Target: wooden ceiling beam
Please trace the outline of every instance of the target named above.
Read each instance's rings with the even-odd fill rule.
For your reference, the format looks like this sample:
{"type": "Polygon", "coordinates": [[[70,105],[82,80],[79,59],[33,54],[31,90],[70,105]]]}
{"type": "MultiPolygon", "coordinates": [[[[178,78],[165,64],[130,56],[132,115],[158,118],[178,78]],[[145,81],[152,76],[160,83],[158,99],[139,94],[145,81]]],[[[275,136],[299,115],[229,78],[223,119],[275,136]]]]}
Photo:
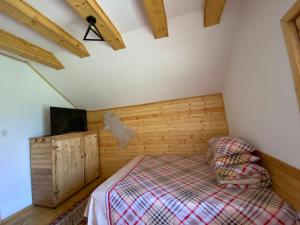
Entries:
{"type": "Polygon", "coordinates": [[[26,25],[32,29],[38,32],[47,38],[53,41],[61,46],[66,49],[80,57],[86,57],[90,55],[84,45],[77,40],[55,23],[46,17],[41,13],[32,7],[22,0],[0,0],[0,11],[20,22],[26,25]]]}
{"type": "Polygon", "coordinates": [[[164,38],[164,37],[168,37],[168,28],[166,15],[163,0],[144,0],[144,6],[149,20],[150,26],[151,24],[152,29],[155,39],[164,38]]]}
{"type": "Polygon", "coordinates": [[[92,16],[96,18],[96,26],[100,32],[107,43],[115,50],[117,50],[125,48],[125,45],[120,33],[103,10],[95,0],[66,0],[69,5],[86,21],[87,16],[92,16]]]}
{"type": "Polygon", "coordinates": [[[226,0],[205,0],[205,4],[204,21],[204,27],[207,27],[215,25],[220,23],[222,14],[226,3],[226,0]]]}
{"type": "Polygon", "coordinates": [[[5,31],[0,29],[0,49],[7,51],[37,62],[48,66],[58,70],[65,68],[52,53],[45,50],[37,46],[11,34],[5,31]]]}

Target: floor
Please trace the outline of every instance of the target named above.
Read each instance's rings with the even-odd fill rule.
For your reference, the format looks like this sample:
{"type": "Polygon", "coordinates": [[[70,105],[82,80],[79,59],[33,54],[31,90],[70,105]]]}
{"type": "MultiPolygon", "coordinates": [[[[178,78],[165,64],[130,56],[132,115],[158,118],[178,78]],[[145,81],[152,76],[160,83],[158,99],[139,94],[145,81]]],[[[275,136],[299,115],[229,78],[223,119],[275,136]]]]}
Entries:
{"type": "Polygon", "coordinates": [[[53,209],[42,207],[29,206],[29,207],[3,221],[1,225],[47,225],[63,213],[68,209],[73,206],[73,204],[79,200],[92,191],[103,182],[103,179],[99,178],[98,178],[83,189],[58,206],[57,208],[53,209]]]}

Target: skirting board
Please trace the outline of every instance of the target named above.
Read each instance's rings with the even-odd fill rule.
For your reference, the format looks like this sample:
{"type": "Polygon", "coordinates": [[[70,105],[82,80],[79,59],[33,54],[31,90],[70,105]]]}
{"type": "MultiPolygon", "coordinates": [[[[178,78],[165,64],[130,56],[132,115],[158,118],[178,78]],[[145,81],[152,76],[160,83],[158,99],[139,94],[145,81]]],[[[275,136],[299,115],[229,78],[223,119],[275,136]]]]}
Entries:
{"type": "Polygon", "coordinates": [[[20,217],[22,214],[26,214],[26,212],[32,209],[33,205],[30,205],[17,212],[4,219],[0,220],[0,224],[4,224],[15,219],[16,218],[20,217]]]}

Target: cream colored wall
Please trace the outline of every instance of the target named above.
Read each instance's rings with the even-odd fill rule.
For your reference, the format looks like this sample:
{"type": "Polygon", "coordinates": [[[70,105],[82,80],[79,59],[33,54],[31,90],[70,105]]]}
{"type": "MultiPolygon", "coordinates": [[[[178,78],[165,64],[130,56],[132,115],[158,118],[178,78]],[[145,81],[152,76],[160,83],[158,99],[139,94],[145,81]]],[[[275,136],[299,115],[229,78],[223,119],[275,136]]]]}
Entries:
{"type": "Polygon", "coordinates": [[[31,204],[30,160],[29,155],[29,138],[31,137],[49,134],[50,130],[49,119],[49,106],[72,107],[69,103],[56,92],[44,81],[26,64],[4,56],[0,54],[0,148],[0,211],[2,219],[18,211],[31,204]]]}
{"type": "Polygon", "coordinates": [[[300,119],[294,87],[291,70],[280,24],[280,19],[295,1],[291,0],[273,1],[275,0],[245,0],[241,10],[241,16],[233,54],[224,88],[224,97],[230,132],[231,134],[243,137],[251,142],[258,148],[296,167],[300,168],[300,119]]]}

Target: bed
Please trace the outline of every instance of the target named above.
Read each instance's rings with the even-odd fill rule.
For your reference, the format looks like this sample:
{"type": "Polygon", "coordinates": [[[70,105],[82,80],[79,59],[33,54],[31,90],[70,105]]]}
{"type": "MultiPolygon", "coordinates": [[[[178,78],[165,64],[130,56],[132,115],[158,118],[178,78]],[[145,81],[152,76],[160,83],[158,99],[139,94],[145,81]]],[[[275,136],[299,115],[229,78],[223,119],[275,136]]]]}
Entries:
{"type": "Polygon", "coordinates": [[[91,195],[86,211],[86,216],[88,216],[88,225],[114,225],[133,224],[170,225],[180,224],[184,225],[211,224],[297,224],[297,212],[287,203],[273,191],[269,188],[261,189],[224,189],[218,186],[214,176],[211,172],[205,156],[200,154],[191,156],[173,155],[145,156],[139,156],[134,159],[114,175],[97,188],[91,195]]]}

